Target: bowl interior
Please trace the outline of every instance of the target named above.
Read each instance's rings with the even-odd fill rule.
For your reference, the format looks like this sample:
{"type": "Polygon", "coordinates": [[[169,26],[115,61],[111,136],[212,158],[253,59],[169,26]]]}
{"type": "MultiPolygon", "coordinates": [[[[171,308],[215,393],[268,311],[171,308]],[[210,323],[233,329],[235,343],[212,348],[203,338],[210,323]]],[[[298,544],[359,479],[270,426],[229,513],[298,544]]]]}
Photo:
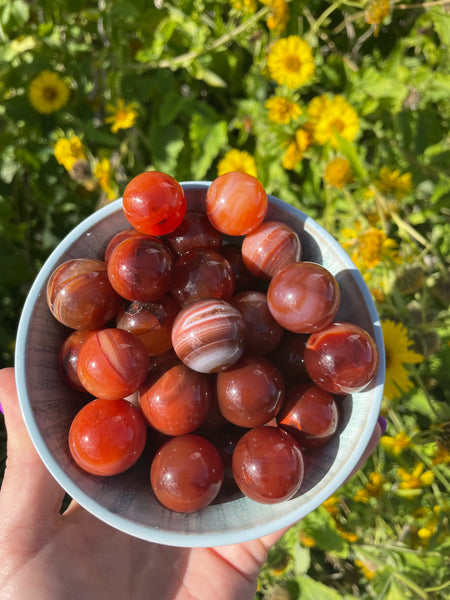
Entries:
{"type": "MultiPolygon", "coordinates": [[[[88,257],[102,258],[108,242],[115,233],[129,226],[123,214],[121,200],[117,200],[92,215],[72,231],[59,245],[48,259],[35,280],[25,303],[19,326],[16,350],[16,375],[20,404],[29,433],[43,461],[53,476],[68,493],[89,511],[112,526],[142,539],[178,546],[213,546],[240,542],[256,538],[292,524],[317,507],[343,483],[358,461],[369,440],[377,419],[382,398],[385,366],[381,328],[375,307],[363,279],[345,252],[327,232],[304,213],[270,195],[267,219],[285,221],[299,233],[303,247],[302,259],[320,263],[332,273],[340,284],[342,300],[337,320],[349,320],[361,326],[374,336],[380,353],[380,366],[375,380],[363,391],[340,399],[341,420],[339,433],[324,446],[307,455],[305,478],[299,493],[289,501],[272,505],[259,504],[243,497],[217,502],[199,512],[188,514],[171,512],[160,505],[153,495],[149,481],[149,461],[144,455],[130,471],[113,477],[95,477],[81,471],[72,460],[68,448],[68,432],[72,419],[85,401],[85,397],[67,387],[59,376],[57,357],[60,345],[70,331],[55,320],[46,304],[46,286],[49,276],[58,265],[71,258],[88,257]]],[[[201,208],[204,203],[208,182],[183,182],[189,208],[201,208]]]]}

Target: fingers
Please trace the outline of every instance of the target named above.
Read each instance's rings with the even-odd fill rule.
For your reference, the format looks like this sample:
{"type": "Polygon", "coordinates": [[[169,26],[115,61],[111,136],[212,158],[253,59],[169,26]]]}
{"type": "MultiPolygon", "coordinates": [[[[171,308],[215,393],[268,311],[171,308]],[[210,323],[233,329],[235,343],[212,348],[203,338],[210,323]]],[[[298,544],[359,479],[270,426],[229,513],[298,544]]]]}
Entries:
{"type": "Polygon", "coordinates": [[[48,519],[55,519],[58,515],[64,493],[45,467],[35,449],[26,429],[20,410],[15,383],[14,368],[0,369],[0,402],[3,408],[7,433],[7,459],[6,468],[0,494],[0,521],[19,524],[25,527],[33,527],[37,524],[44,526],[48,526],[48,519]]]}

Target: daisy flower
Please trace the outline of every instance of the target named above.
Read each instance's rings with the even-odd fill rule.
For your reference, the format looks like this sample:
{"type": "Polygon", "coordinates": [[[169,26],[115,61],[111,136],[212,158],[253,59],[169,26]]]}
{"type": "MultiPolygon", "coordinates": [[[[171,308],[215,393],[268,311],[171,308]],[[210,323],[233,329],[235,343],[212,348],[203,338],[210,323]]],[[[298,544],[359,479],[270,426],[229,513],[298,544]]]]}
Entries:
{"type": "Polygon", "coordinates": [[[300,107],[297,103],[292,101],[287,98],[279,96],[273,96],[266,100],[265,106],[268,110],[268,117],[270,121],[279,124],[287,124],[301,115],[302,111],[300,107]]]}
{"type": "Polygon", "coordinates": [[[357,113],[349,103],[342,96],[338,95],[331,98],[326,95],[321,95],[313,98],[310,103],[308,109],[308,115],[313,131],[314,139],[318,144],[323,145],[330,142],[333,147],[338,147],[338,142],[337,133],[350,142],[354,140],[359,130],[359,119],[357,113]]]}
{"type": "Polygon", "coordinates": [[[226,153],[224,157],[218,162],[218,176],[228,172],[237,171],[245,173],[257,177],[257,169],[255,160],[251,154],[246,151],[236,150],[238,149],[232,149],[226,153]]]}
{"type": "Polygon", "coordinates": [[[330,185],[342,189],[344,185],[352,180],[352,173],[349,161],[344,158],[335,158],[327,163],[324,175],[324,180],[330,185]]]}
{"type": "Polygon", "coordinates": [[[44,70],[36,77],[31,82],[29,88],[29,99],[31,104],[36,111],[42,114],[50,114],[57,111],[67,104],[70,94],[69,88],[63,79],[56,73],[48,70],[44,70]]]}
{"type": "Polygon", "coordinates": [[[86,156],[84,150],[82,142],[78,136],[73,136],[69,138],[62,138],[58,140],[54,147],[54,155],[58,163],[62,165],[67,171],[71,171],[75,163],[79,160],[86,160],[86,156]]]}
{"type": "Polygon", "coordinates": [[[111,129],[112,133],[117,133],[118,130],[132,128],[136,121],[138,116],[136,108],[136,103],[133,102],[126,104],[123,99],[119,99],[116,105],[108,104],[105,109],[112,115],[105,119],[105,122],[111,124],[111,129]]]}
{"type": "Polygon", "coordinates": [[[411,389],[413,385],[408,376],[408,372],[404,365],[417,364],[422,362],[424,356],[410,349],[413,342],[409,339],[407,330],[401,323],[397,323],[389,319],[381,321],[384,341],[386,360],[386,370],[384,394],[389,401],[400,397],[402,393],[406,392],[411,389]]]}
{"type": "Polygon", "coordinates": [[[306,41],[295,35],[292,35],[285,38],[281,38],[274,42],[269,51],[267,62],[270,75],[274,81],[281,85],[285,85],[289,88],[296,89],[304,85],[312,79],[315,71],[315,65],[312,50],[306,41]]]}

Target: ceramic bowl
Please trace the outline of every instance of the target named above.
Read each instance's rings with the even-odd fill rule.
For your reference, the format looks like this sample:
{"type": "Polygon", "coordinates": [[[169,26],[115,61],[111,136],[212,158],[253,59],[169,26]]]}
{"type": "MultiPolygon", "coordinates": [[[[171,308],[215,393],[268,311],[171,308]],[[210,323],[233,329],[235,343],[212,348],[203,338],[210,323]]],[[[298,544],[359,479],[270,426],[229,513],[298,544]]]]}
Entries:
{"type": "MultiPolygon", "coordinates": [[[[297,495],[288,501],[270,505],[257,503],[245,497],[219,501],[200,511],[188,514],[171,512],[159,504],[150,488],[148,463],[143,459],[125,473],[110,477],[96,477],[81,471],[72,460],[68,446],[68,432],[72,419],[80,407],[79,393],[67,387],[60,377],[57,358],[60,345],[69,332],[51,315],[46,302],[46,286],[50,275],[59,264],[72,258],[87,257],[103,258],[107,243],[116,232],[129,227],[123,214],[121,200],[114,201],[88,217],[66,236],[49,257],[36,278],[27,297],[19,324],[15,358],[17,384],[21,408],[28,431],[41,458],[50,472],[66,492],[88,511],[111,526],[141,539],[174,546],[207,547],[248,541],[293,524],[315,509],[340,487],[355,467],[368,443],[376,423],[382,398],[385,368],[382,333],[378,314],[364,280],[346,253],[331,235],[303,212],[270,195],[267,219],[284,221],[296,230],[302,240],[303,252],[302,259],[320,263],[335,276],[340,286],[342,297],[341,307],[336,319],[352,321],[368,331],[374,338],[379,349],[380,363],[376,377],[362,392],[342,397],[340,427],[333,439],[313,452],[308,458],[304,481],[297,495]]],[[[189,208],[201,208],[204,201],[209,182],[187,182],[183,184],[189,208]]]]}

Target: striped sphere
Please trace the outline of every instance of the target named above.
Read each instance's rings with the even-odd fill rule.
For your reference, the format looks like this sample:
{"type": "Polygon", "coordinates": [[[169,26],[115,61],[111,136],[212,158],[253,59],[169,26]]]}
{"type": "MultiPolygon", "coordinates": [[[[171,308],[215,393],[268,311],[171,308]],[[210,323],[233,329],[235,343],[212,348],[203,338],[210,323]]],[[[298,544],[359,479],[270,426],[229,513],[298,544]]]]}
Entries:
{"type": "Polygon", "coordinates": [[[243,353],[246,341],[246,325],[243,317],[239,310],[226,301],[219,299],[202,299],[186,305],[178,314],[172,328],[172,342],[175,352],[181,361],[193,370],[204,373],[213,373],[221,371],[235,363],[243,353]]]}

